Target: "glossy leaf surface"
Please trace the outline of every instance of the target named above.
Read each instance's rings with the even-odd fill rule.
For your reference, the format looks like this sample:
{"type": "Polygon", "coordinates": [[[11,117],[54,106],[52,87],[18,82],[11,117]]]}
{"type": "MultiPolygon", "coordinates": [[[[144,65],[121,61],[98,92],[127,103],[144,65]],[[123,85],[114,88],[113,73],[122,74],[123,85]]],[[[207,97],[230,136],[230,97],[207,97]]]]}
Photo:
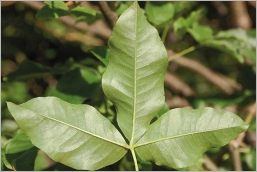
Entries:
{"type": "Polygon", "coordinates": [[[178,108],[179,109],[174,109],[161,116],[158,120],[151,125],[147,131],[134,147],[139,156],[144,160],[153,161],[158,165],[163,165],[175,168],[180,168],[192,165],[199,159],[204,152],[213,147],[219,147],[225,145],[239,134],[247,129],[247,127],[241,119],[231,112],[220,111],[209,108],[205,108],[193,110],[178,108]]]}
{"type": "Polygon", "coordinates": [[[139,139],[145,131],[153,117],[157,115],[164,103],[164,77],[167,66],[167,54],[165,48],[160,39],[157,30],[146,21],[144,14],[136,2],[122,14],[118,20],[114,28],[111,36],[109,42],[110,53],[109,64],[103,76],[102,84],[103,86],[103,90],[108,99],[114,103],[117,111],[117,121],[124,135],[133,143],[139,139]]]}
{"type": "Polygon", "coordinates": [[[30,138],[33,144],[48,154],[51,159],[77,169],[84,169],[95,170],[118,161],[122,157],[124,156],[127,151],[125,148],[126,143],[116,128],[111,123],[92,107],[88,105],[73,105],[53,97],[46,98],[36,98],[20,105],[16,105],[12,103],[8,103],[8,107],[18,124],[30,138]]]}

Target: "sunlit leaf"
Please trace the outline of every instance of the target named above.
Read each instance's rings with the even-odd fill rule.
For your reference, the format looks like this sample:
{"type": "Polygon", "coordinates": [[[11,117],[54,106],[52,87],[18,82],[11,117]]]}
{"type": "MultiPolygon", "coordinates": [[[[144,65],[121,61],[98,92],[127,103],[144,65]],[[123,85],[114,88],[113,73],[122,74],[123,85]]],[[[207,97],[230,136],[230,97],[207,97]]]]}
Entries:
{"type": "Polygon", "coordinates": [[[204,152],[213,147],[218,147],[223,146],[242,132],[246,130],[248,126],[238,117],[234,114],[230,112],[218,111],[211,108],[206,108],[193,110],[178,108],[179,109],[174,109],[161,116],[157,121],[152,124],[140,140],[134,146],[137,153],[143,160],[152,161],[159,165],[163,165],[175,168],[180,168],[193,165],[201,157],[204,152]]]}
{"type": "Polygon", "coordinates": [[[167,54],[165,48],[160,39],[157,30],[147,22],[143,13],[135,2],[131,7],[123,13],[116,23],[109,41],[110,56],[109,60],[109,64],[103,76],[102,84],[104,92],[108,99],[113,102],[117,110],[117,119],[119,126],[126,137],[132,142],[134,142],[138,140],[146,130],[154,116],[156,116],[164,103],[164,77],[167,66],[167,54]]]}
{"type": "Polygon", "coordinates": [[[116,128],[111,123],[92,107],[88,105],[73,105],[53,97],[46,98],[36,98],[20,105],[16,105],[12,103],[8,103],[8,107],[19,126],[30,138],[33,144],[48,154],[51,159],[77,169],[82,169],[95,170],[115,162],[125,155],[127,151],[125,148],[126,143],[116,128]]]}

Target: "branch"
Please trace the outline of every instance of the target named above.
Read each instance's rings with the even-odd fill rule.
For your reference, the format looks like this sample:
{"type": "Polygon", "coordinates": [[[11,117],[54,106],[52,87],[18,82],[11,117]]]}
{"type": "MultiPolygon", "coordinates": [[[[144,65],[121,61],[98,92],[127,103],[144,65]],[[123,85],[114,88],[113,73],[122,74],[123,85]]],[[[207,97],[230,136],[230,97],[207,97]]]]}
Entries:
{"type": "Polygon", "coordinates": [[[188,96],[194,95],[195,93],[191,88],[190,86],[189,86],[183,81],[175,75],[167,72],[165,78],[165,86],[170,88],[178,92],[181,92],[183,95],[188,96]]]}
{"type": "Polygon", "coordinates": [[[234,26],[236,27],[240,27],[247,30],[252,28],[252,22],[247,10],[246,2],[242,1],[232,1],[230,2],[229,3],[231,8],[232,16],[232,21],[234,26]]]}
{"type": "MultiPolygon", "coordinates": [[[[198,62],[194,60],[184,57],[180,57],[176,59],[172,61],[172,62],[177,64],[182,67],[186,68],[193,71],[193,72],[197,73],[203,77],[208,81],[214,85],[226,94],[230,95],[231,94],[236,91],[242,90],[241,89],[241,85],[237,83],[233,80],[221,74],[215,72],[204,66],[198,62]]],[[[173,56],[174,52],[170,50],[168,50],[168,57],[173,56]]]]}
{"type": "Polygon", "coordinates": [[[167,100],[166,101],[167,105],[172,109],[172,108],[183,107],[190,107],[190,103],[185,99],[178,96],[171,96],[173,97],[167,100]]]}
{"type": "Polygon", "coordinates": [[[111,10],[107,3],[108,2],[103,1],[99,1],[98,4],[98,5],[104,16],[107,22],[111,29],[114,27],[116,22],[118,18],[117,14],[111,10]]]}
{"type": "MultiPolygon", "coordinates": [[[[61,17],[57,19],[61,21],[65,24],[70,27],[73,27],[79,30],[89,32],[94,35],[98,36],[107,41],[108,40],[110,35],[111,35],[111,31],[108,27],[102,20],[98,20],[89,26],[87,23],[83,22],[76,23],[76,20],[73,18],[69,16],[63,16],[65,17],[61,17]]],[[[42,2],[36,2],[28,1],[24,1],[23,3],[32,8],[36,10],[38,10],[42,8],[45,4],[42,2]]]]}
{"type": "MultiPolygon", "coordinates": [[[[242,166],[240,150],[240,145],[243,145],[244,147],[243,140],[246,134],[246,132],[242,132],[237,138],[233,140],[229,143],[229,150],[232,156],[233,160],[234,170],[237,171],[242,171],[242,166]]],[[[255,115],[256,111],[256,102],[247,107],[247,109],[248,113],[245,119],[245,123],[248,124],[250,124],[251,121],[255,115]]]]}
{"type": "Polygon", "coordinates": [[[214,171],[219,171],[219,169],[215,163],[205,154],[203,155],[205,160],[204,165],[207,170],[214,171]]]}

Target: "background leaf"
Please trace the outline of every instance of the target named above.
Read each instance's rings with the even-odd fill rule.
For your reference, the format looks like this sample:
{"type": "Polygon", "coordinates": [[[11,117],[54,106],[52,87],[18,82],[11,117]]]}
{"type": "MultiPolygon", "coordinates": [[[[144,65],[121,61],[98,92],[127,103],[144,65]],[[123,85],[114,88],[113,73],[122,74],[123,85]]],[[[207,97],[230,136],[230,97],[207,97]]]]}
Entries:
{"type": "Polygon", "coordinates": [[[56,91],[54,92],[54,96],[55,96],[70,103],[74,103],[76,104],[83,103],[86,99],[90,98],[95,95],[96,92],[100,85],[100,78],[95,72],[85,69],[76,69],[69,72],[62,77],[58,82],[56,87],[56,91]]]}
{"type": "Polygon", "coordinates": [[[107,47],[103,46],[97,46],[95,47],[91,50],[91,53],[98,59],[106,66],[108,65],[109,59],[109,49],[107,47]]]}
{"type": "Polygon", "coordinates": [[[117,110],[117,121],[123,133],[132,143],[138,140],[146,130],[150,122],[158,113],[164,103],[164,77],[167,66],[167,53],[159,37],[157,30],[150,25],[146,20],[142,11],[136,3],[132,3],[134,4],[122,14],[118,20],[113,30],[112,35],[109,41],[110,56],[109,60],[109,64],[103,76],[102,83],[104,92],[108,99],[113,102],[117,110]]]}
{"type": "Polygon", "coordinates": [[[46,1],[44,2],[48,5],[46,5],[37,12],[36,17],[37,18],[42,19],[53,18],[57,18],[59,17],[68,15],[69,13],[67,5],[62,1],[46,1]]]}
{"type": "Polygon", "coordinates": [[[126,154],[127,150],[124,148],[126,144],[124,140],[116,128],[111,123],[92,107],[88,105],[73,105],[53,97],[46,98],[36,98],[20,105],[16,105],[12,103],[8,103],[8,108],[14,117],[18,124],[30,138],[33,144],[48,154],[51,159],[77,169],[86,169],[93,170],[101,168],[117,161],[126,154]]]}
{"type": "Polygon", "coordinates": [[[42,76],[44,73],[52,71],[50,70],[52,69],[48,67],[38,63],[33,62],[27,59],[24,59],[19,66],[19,68],[13,72],[9,73],[6,77],[6,80],[9,81],[24,81],[37,78],[42,76]]]}
{"type": "Polygon", "coordinates": [[[174,109],[161,116],[158,120],[151,125],[147,131],[134,147],[138,155],[144,160],[149,161],[153,161],[158,165],[162,165],[174,168],[179,168],[194,165],[204,152],[213,147],[219,147],[225,145],[239,134],[247,129],[247,127],[241,119],[231,112],[220,111],[209,108],[205,108],[194,110],[178,108],[179,109],[174,109]]]}
{"type": "Polygon", "coordinates": [[[175,33],[180,37],[183,37],[186,33],[189,27],[190,28],[193,24],[194,23],[198,21],[196,21],[199,15],[200,11],[194,11],[192,12],[191,12],[189,16],[187,18],[181,17],[180,17],[175,21],[173,25],[175,33]]]}
{"type": "Polygon", "coordinates": [[[213,33],[212,29],[208,26],[198,25],[200,24],[197,23],[193,24],[192,28],[188,28],[188,31],[193,37],[197,42],[201,43],[206,40],[212,39],[213,35],[213,33]]]}
{"type": "Polygon", "coordinates": [[[164,27],[173,17],[174,15],[174,11],[175,11],[172,3],[168,2],[160,2],[148,1],[146,7],[146,14],[148,21],[154,25],[158,28],[160,27],[164,27]]]}
{"type": "Polygon", "coordinates": [[[4,158],[6,159],[4,161],[7,168],[8,166],[10,170],[11,169],[15,171],[28,171],[26,170],[33,171],[34,169],[34,162],[37,155],[37,148],[33,147],[31,149],[16,153],[12,154],[6,154],[4,158]]]}
{"type": "Polygon", "coordinates": [[[6,149],[5,153],[8,154],[16,153],[24,151],[29,149],[35,146],[31,143],[31,142],[29,138],[22,130],[18,130],[18,131],[14,138],[10,140],[10,141],[7,146],[6,149]]]}

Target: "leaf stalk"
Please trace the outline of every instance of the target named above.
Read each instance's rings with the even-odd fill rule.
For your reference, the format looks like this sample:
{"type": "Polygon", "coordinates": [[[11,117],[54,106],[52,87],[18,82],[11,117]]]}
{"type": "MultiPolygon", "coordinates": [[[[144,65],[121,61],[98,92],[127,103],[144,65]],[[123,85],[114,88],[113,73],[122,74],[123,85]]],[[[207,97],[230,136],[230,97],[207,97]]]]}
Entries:
{"type": "Polygon", "coordinates": [[[186,54],[195,50],[200,47],[202,46],[200,45],[195,45],[197,46],[192,46],[182,51],[181,52],[169,57],[168,60],[169,62],[178,58],[186,54]]]}
{"type": "Polygon", "coordinates": [[[130,148],[132,155],[135,167],[135,171],[139,171],[137,161],[136,155],[134,149],[135,148],[131,145],[130,144],[130,148]]]}

